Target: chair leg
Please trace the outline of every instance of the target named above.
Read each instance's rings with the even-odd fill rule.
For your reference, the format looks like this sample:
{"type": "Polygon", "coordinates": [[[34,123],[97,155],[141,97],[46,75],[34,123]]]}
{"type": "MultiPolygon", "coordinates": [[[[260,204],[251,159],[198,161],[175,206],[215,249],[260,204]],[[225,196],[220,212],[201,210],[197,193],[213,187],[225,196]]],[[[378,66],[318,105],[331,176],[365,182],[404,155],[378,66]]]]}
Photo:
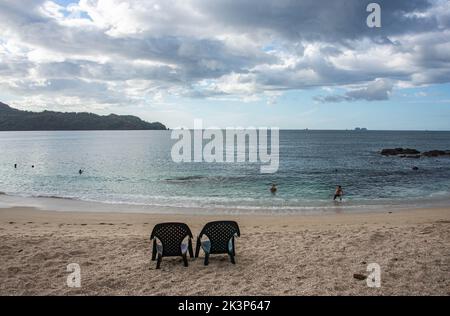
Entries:
{"type": "Polygon", "coordinates": [[[231,252],[229,255],[231,263],[234,264],[236,264],[234,256],[231,252]]]}
{"type": "Polygon", "coordinates": [[[198,238],[196,244],[195,258],[198,258],[201,245],[201,242],[200,238],[198,238]]]}
{"type": "Polygon", "coordinates": [[[185,268],[186,267],[188,267],[187,253],[183,253],[185,254],[182,254],[182,256],[185,268]]]}
{"type": "Polygon", "coordinates": [[[232,237],[232,255],[235,256],[235,239],[236,238],[232,237]]]}
{"type": "Polygon", "coordinates": [[[204,265],[208,265],[209,263],[209,253],[205,253],[204,265]]]}
{"type": "Polygon", "coordinates": [[[160,269],[160,265],[162,260],[162,255],[160,254],[158,254],[157,261],[156,269],[160,269]]]}
{"type": "Polygon", "coordinates": [[[191,258],[194,258],[193,249],[192,243],[191,239],[189,239],[188,244],[188,248],[189,254],[191,258]]]}
{"type": "Polygon", "coordinates": [[[152,255],[151,259],[153,262],[156,258],[157,251],[156,246],[156,241],[157,240],[153,239],[152,255]]]}

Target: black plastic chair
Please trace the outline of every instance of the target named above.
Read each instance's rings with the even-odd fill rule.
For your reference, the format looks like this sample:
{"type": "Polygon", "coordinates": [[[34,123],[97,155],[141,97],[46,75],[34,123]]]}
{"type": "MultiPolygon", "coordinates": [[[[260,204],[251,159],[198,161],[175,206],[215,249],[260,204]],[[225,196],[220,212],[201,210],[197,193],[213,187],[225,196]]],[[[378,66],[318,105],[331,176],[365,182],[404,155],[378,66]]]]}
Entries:
{"type": "Polygon", "coordinates": [[[195,257],[199,257],[200,246],[205,253],[205,257],[204,264],[208,266],[210,254],[228,254],[232,263],[235,264],[235,236],[240,237],[240,230],[238,224],[234,221],[214,221],[206,224],[199,235],[197,240],[195,257]],[[204,234],[210,240],[204,241],[201,240],[204,234]]]}
{"type": "Polygon", "coordinates": [[[193,236],[187,224],[171,222],[173,223],[162,223],[158,224],[154,227],[149,240],[153,240],[152,258],[153,262],[157,258],[157,262],[156,269],[159,269],[163,257],[176,256],[180,256],[183,258],[184,266],[188,267],[187,254],[189,250],[190,258],[194,257],[193,254],[192,242],[193,236]],[[188,244],[182,243],[188,236],[188,244]],[[156,242],[159,240],[161,245],[156,242]]]}

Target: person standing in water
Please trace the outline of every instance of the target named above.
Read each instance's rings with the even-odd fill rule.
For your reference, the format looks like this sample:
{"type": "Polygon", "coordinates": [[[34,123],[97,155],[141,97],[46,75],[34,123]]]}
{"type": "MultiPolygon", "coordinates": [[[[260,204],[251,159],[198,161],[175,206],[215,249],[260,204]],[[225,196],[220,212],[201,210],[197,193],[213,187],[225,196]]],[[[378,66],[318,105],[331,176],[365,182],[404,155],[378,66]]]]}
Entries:
{"type": "Polygon", "coordinates": [[[337,198],[339,198],[341,202],[342,201],[342,197],[344,193],[344,192],[341,186],[339,185],[338,185],[335,191],[334,198],[333,197],[334,202],[337,198]]]}
{"type": "Polygon", "coordinates": [[[80,168],[78,172],[80,176],[81,175],[83,174],[81,173],[85,172],[81,169],[80,168]]]}
{"type": "Polygon", "coordinates": [[[14,166],[15,169],[17,169],[17,163],[15,163],[14,166]]]}
{"type": "Polygon", "coordinates": [[[277,192],[277,188],[275,183],[272,183],[272,185],[270,189],[270,191],[273,195],[274,194],[277,192]]]}

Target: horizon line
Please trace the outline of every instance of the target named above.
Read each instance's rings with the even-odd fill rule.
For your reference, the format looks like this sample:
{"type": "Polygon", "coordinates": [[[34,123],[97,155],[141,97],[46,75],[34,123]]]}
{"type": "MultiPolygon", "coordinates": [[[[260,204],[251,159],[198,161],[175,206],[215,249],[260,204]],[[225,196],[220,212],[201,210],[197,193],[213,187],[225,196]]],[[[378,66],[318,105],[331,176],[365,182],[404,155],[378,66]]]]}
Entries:
{"type": "MultiPolygon", "coordinates": [[[[365,130],[345,129],[320,129],[298,128],[279,128],[280,131],[343,131],[363,133],[370,132],[450,132],[450,130],[443,130],[421,129],[400,129],[396,130],[386,129],[369,129],[365,130]]],[[[64,129],[56,130],[0,130],[0,132],[72,132],[77,131],[81,132],[98,131],[112,131],[116,132],[135,131],[170,131],[179,128],[173,128],[167,127],[167,130],[136,129],[125,129],[121,130],[103,129],[99,129],[81,130],[77,129],[71,130],[72,129],[62,130],[64,129]]],[[[193,128],[187,128],[187,130],[198,130],[193,128]]],[[[221,130],[226,130],[226,128],[218,128],[221,130]]],[[[211,128],[205,128],[201,130],[207,130],[211,128]]],[[[266,128],[271,129],[271,126],[266,128]]]]}

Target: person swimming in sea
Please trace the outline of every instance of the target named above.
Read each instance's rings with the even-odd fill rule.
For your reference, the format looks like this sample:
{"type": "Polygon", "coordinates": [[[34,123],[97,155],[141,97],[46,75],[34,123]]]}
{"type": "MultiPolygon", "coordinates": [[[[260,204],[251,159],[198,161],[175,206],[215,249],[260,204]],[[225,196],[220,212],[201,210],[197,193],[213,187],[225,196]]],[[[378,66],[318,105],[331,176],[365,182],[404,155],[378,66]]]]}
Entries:
{"type": "Polygon", "coordinates": [[[275,183],[272,183],[272,185],[270,189],[270,191],[273,195],[274,194],[277,192],[277,187],[275,183]]]}
{"type": "Polygon", "coordinates": [[[344,193],[344,192],[341,186],[339,185],[338,185],[335,191],[334,198],[333,197],[334,202],[337,198],[339,198],[341,202],[342,201],[342,197],[344,193]]]}
{"type": "Polygon", "coordinates": [[[82,169],[78,169],[80,170],[78,171],[79,175],[82,175],[84,171],[82,169]]]}

